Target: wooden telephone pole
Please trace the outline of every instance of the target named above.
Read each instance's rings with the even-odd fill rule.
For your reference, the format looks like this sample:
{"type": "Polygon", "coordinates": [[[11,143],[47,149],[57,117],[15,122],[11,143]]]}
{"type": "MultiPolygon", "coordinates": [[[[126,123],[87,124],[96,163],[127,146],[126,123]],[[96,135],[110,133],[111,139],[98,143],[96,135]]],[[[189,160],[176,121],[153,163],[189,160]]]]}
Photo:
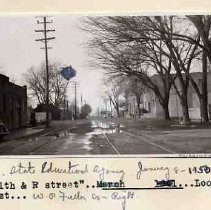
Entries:
{"type": "Polygon", "coordinates": [[[48,49],[52,49],[52,47],[48,47],[48,41],[56,38],[54,37],[48,37],[47,34],[49,32],[53,32],[56,30],[54,29],[47,29],[47,24],[53,23],[53,21],[52,20],[48,21],[46,16],[42,17],[39,18],[43,19],[41,21],[39,20],[38,19],[37,24],[41,24],[43,25],[43,29],[35,30],[35,32],[38,32],[43,33],[44,38],[36,39],[36,41],[40,41],[44,43],[44,48],[40,48],[45,50],[45,54],[46,70],[46,127],[48,127],[50,126],[49,113],[49,72],[48,55],[48,49]]]}

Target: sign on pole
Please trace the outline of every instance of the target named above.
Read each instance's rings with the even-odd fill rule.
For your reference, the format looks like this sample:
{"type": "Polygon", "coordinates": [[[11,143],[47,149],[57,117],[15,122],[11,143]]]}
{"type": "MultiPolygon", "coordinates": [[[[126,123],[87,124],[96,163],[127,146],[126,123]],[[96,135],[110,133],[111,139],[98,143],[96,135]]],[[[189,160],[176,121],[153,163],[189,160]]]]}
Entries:
{"type": "Polygon", "coordinates": [[[62,68],[61,72],[60,72],[63,77],[67,80],[69,80],[74,77],[76,76],[76,70],[71,67],[73,66],[70,66],[62,68]]]}

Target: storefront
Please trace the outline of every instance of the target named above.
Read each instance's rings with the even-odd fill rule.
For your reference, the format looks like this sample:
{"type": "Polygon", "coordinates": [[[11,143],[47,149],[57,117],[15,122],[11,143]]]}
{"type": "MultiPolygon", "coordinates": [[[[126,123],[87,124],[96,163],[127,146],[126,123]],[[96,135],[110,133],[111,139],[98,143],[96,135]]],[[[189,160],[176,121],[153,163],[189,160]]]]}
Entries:
{"type": "Polygon", "coordinates": [[[0,117],[9,129],[16,129],[22,127],[24,127],[27,123],[27,87],[25,86],[22,87],[10,82],[9,77],[0,74],[0,117]]]}

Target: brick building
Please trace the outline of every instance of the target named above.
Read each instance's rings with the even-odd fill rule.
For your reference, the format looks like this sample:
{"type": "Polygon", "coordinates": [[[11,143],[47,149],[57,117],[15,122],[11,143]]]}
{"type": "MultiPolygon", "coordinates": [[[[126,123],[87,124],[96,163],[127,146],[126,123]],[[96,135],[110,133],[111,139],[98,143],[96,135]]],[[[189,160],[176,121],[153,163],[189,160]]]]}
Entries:
{"type": "Polygon", "coordinates": [[[16,129],[25,126],[27,123],[27,87],[25,86],[22,87],[15,84],[9,81],[9,77],[8,77],[4,75],[0,74],[0,117],[9,129],[16,129]]]}

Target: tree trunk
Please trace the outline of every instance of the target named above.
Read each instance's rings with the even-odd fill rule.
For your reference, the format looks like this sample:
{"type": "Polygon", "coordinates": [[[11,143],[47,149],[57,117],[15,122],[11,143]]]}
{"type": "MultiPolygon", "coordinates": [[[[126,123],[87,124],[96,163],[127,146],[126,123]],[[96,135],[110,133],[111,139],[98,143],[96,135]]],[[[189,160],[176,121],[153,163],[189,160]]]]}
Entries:
{"type": "Polygon", "coordinates": [[[186,123],[191,121],[190,120],[188,108],[187,91],[186,93],[183,93],[183,96],[180,101],[182,106],[183,121],[186,123]]]}
{"type": "Polygon", "coordinates": [[[141,117],[141,113],[140,102],[140,96],[136,96],[136,102],[138,110],[138,117],[140,118],[141,117]]]}
{"type": "Polygon", "coordinates": [[[169,106],[168,108],[169,101],[166,102],[165,100],[165,102],[161,104],[161,105],[163,109],[164,114],[164,118],[166,121],[170,121],[171,120],[169,112],[169,106]]]}
{"type": "Polygon", "coordinates": [[[138,109],[138,116],[140,119],[141,115],[141,109],[139,104],[138,109]]]}
{"type": "Polygon", "coordinates": [[[182,89],[180,92],[174,82],[174,87],[176,92],[179,97],[182,111],[183,119],[184,122],[187,123],[185,122],[190,122],[189,112],[188,107],[188,101],[187,94],[188,96],[188,91],[189,81],[188,83],[186,79],[186,83],[184,86],[182,83],[182,78],[180,78],[180,84],[182,89]],[[181,95],[180,93],[181,91],[181,95]]]}
{"type": "Polygon", "coordinates": [[[200,98],[200,110],[201,118],[202,122],[209,122],[208,114],[207,107],[207,106],[204,102],[203,98],[200,98]]]}
{"type": "Polygon", "coordinates": [[[191,75],[189,76],[191,83],[193,87],[194,88],[199,100],[200,104],[200,113],[202,122],[209,122],[208,109],[208,101],[207,84],[207,58],[205,50],[203,51],[202,60],[202,80],[201,78],[202,83],[200,84],[199,82],[199,84],[195,81],[194,80],[191,75]]]}
{"type": "Polygon", "coordinates": [[[119,109],[115,110],[117,111],[117,116],[120,117],[121,117],[119,109]]]}
{"type": "Polygon", "coordinates": [[[116,103],[115,108],[117,112],[117,116],[120,117],[121,117],[119,109],[119,105],[117,104],[116,103]]]}
{"type": "Polygon", "coordinates": [[[202,57],[202,100],[200,100],[201,115],[202,121],[203,122],[209,122],[208,111],[208,101],[207,84],[207,54],[204,49],[202,57]]]}

